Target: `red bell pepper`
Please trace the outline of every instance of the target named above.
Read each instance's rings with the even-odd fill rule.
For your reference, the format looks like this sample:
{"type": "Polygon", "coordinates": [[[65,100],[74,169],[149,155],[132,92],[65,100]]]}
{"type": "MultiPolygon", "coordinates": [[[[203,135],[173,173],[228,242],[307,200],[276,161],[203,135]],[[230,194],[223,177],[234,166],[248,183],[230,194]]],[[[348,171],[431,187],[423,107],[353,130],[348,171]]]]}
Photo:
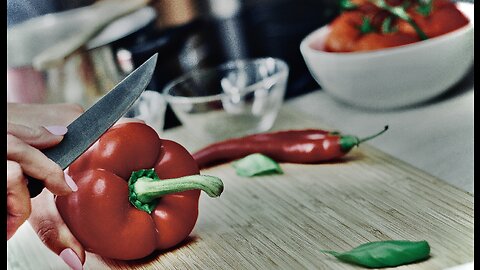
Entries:
{"type": "Polygon", "coordinates": [[[69,167],[68,173],[78,185],[78,191],[69,195],[56,198],[56,204],[61,216],[72,232],[86,250],[108,258],[128,260],[142,258],[157,250],[168,249],[181,243],[191,232],[197,220],[200,189],[205,191],[211,197],[219,196],[223,189],[223,184],[220,179],[212,176],[199,175],[199,167],[188,151],[176,142],[160,139],[155,131],[146,124],[134,122],[115,125],[69,167]]]}

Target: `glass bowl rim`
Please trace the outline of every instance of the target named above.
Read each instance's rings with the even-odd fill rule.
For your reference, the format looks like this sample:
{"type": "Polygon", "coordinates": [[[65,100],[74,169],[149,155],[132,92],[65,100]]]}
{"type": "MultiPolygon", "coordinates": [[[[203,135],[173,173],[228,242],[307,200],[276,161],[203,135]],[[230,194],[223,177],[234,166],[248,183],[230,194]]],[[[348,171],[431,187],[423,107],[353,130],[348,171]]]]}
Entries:
{"type": "Polygon", "coordinates": [[[183,104],[203,103],[221,100],[225,93],[205,96],[188,97],[182,96],[174,96],[169,94],[170,89],[190,78],[194,74],[203,74],[223,70],[231,69],[242,64],[254,64],[259,62],[272,61],[272,60],[279,66],[279,71],[242,89],[240,95],[245,95],[256,90],[258,85],[272,82],[273,86],[279,77],[288,77],[289,68],[288,64],[282,59],[273,57],[264,57],[262,58],[248,58],[231,60],[216,66],[199,68],[191,70],[168,83],[163,89],[162,94],[168,103],[183,104]]]}

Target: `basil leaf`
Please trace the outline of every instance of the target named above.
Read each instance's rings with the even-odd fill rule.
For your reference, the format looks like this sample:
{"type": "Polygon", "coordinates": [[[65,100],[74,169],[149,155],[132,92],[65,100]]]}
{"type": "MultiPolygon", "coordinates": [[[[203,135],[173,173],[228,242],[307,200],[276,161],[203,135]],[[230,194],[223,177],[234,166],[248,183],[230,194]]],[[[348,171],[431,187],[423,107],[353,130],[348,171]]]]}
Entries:
{"type": "Polygon", "coordinates": [[[430,247],[427,241],[388,240],[386,241],[377,241],[363,244],[349,251],[341,253],[336,251],[322,250],[322,252],[333,255],[338,259],[345,262],[357,265],[371,268],[390,267],[394,267],[420,261],[427,259],[430,255],[430,247]]]}
{"type": "Polygon", "coordinates": [[[391,23],[393,22],[392,17],[387,17],[382,23],[381,29],[384,34],[388,33],[392,33],[397,31],[398,29],[391,23]]]}
{"type": "Polygon", "coordinates": [[[424,1],[419,1],[419,5],[416,9],[416,12],[424,16],[428,16],[431,14],[433,6],[432,5],[433,1],[431,0],[428,0],[424,1]]]}
{"type": "Polygon", "coordinates": [[[409,1],[407,0],[402,3],[402,7],[405,11],[406,10],[410,7],[412,3],[409,1]]]}
{"type": "Polygon", "coordinates": [[[236,170],[237,175],[247,177],[257,176],[271,174],[284,174],[278,163],[272,159],[262,154],[258,153],[254,153],[236,161],[231,164],[236,170]]]}
{"type": "Polygon", "coordinates": [[[339,0],[340,9],[343,10],[352,10],[358,8],[358,6],[352,2],[350,1],[352,0],[339,0]]]}
{"type": "Polygon", "coordinates": [[[410,24],[415,30],[417,34],[421,40],[425,40],[429,38],[428,37],[423,31],[409,15],[403,7],[399,6],[393,7],[389,5],[384,1],[386,0],[368,0],[372,3],[381,9],[389,11],[389,12],[403,20],[404,20],[410,24]]]}
{"type": "Polygon", "coordinates": [[[369,18],[365,16],[362,19],[362,23],[359,28],[359,29],[362,34],[366,34],[374,31],[373,27],[369,18]]]}

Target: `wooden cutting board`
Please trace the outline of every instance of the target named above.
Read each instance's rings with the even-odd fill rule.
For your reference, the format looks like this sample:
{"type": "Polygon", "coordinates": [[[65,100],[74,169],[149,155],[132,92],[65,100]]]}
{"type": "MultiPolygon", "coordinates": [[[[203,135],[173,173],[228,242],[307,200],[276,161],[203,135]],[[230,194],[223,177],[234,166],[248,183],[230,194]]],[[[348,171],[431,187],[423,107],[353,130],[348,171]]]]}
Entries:
{"type": "MultiPolygon", "coordinates": [[[[201,173],[220,177],[224,181],[225,191],[220,197],[213,199],[202,193],[197,225],[187,240],[176,248],[165,252],[157,252],[145,259],[127,262],[104,259],[91,253],[87,255],[86,269],[348,269],[364,269],[338,261],[330,255],[321,254],[320,250],[345,251],[369,241],[397,239],[402,240],[427,240],[431,247],[431,257],[425,261],[400,267],[394,269],[441,269],[473,261],[473,229],[474,211],[473,195],[458,189],[428,174],[398,160],[366,144],[362,145],[351,152],[340,162],[313,165],[281,164],[284,174],[280,175],[245,178],[237,176],[229,163],[206,170],[201,173]]],[[[7,257],[9,269],[65,269],[63,262],[37,239],[30,227],[26,224],[8,243],[7,257]]],[[[274,129],[313,128],[329,128],[283,108],[274,129]]],[[[212,141],[182,128],[167,131],[162,137],[176,140],[192,152],[212,141]]]]}

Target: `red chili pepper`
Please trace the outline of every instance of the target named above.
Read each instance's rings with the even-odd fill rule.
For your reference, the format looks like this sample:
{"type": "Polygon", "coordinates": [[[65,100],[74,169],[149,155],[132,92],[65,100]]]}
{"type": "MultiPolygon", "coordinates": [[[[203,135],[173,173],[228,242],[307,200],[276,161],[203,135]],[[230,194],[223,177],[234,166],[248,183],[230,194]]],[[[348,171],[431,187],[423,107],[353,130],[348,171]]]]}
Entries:
{"type": "Polygon", "coordinates": [[[354,147],[365,141],[373,138],[381,134],[387,130],[389,126],[385,126],[384,130],[372,136],[361,139],[355,136],[347,135],[342,135],[338,133],[318,129],[292,130],[255,134],[239,138],[230,139],[220,142],[214,143],[194,153],[193,156],[201,169],[222,162],[226,162],[244,157],[250,154],[259,153],[266,155],[278,162],[301,163],[317,163],[337,159],[343,156],[347,153],[354,147]]]}
{"type": "Polygon", "coordinates": [[[161,140],[153,129],[142,123],[125,123],[114,126],[108,131],[88,150],[69,167],[68,172],[78,186],[78,191],[69,195],[56,198],[56,205],[64,221],[86,250],[110,258],[128,260],[142,258],[159,249],[168,249],[182,242],[191,232],[196,222],[198,214],[198,201],[201,188],[211,196],[219,196],[223,189],[223,184],[219,178],[200,175],[198,167],[191,155],[180,145],[170,140],[161,140]]]}

